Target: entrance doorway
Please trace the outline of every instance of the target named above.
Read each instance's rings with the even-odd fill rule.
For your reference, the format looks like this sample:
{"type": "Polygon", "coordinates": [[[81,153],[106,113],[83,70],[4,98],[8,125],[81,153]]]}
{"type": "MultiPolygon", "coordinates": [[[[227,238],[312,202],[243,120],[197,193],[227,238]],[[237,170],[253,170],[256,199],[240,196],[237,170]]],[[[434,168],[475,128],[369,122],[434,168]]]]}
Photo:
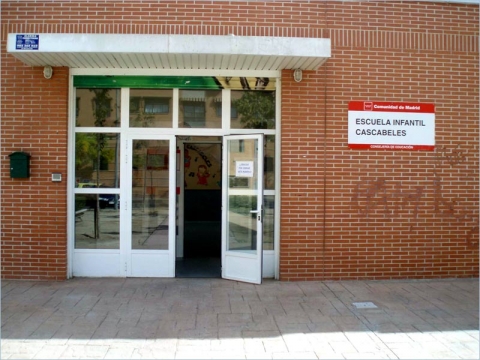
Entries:
{"type": "Polygon", "coordinates": [[[177,189],[178,197],[178,222],[179,228],[177,240],[176,277],[209,278],[221,278],[222,204],[222,148],[221,137],[189,137],[188,140],[177,140],[177,149],[179,165],[177,176],[179,180],[177,189]]]}
{"type": "Polygon", "coordinates": [[[216,138],[192,137],[185,139],[177,139],[177,235],[175,277],[219,277],[260,284],[262,279],[263,237],[263,135],[230,135],[216,138]]]}
{"type": "Polygon", "coordinates": [[[269,81],[269,89],[258,89],[246,84],[260,78],[241,78],[223,83],[224,78],[196,77],[177,77],[153,78],[144,83],[145,89],[137,88],[139,83],[149,77],[93,77],[75,75],[72,91],[71,114],[75,114],[74,142],[70,144],[72,170],[69,222],[70,276],[167,277],[183,276],[200,277],[217,277],[260,284],[263,275],[273,278],[275,269],[274,231],[277,201],[275,155],[279,146],[276,127],[276,111],[280,100],[274,81],[269,81]],[[101,126],[97,126],[91,103],[98,109],[112,109],[102,113],[101,126]],[[102,87],[92,87],[91,81],[98,82],[102,87]],[[136,88],[129,88],[130,81],[136,88]]]}

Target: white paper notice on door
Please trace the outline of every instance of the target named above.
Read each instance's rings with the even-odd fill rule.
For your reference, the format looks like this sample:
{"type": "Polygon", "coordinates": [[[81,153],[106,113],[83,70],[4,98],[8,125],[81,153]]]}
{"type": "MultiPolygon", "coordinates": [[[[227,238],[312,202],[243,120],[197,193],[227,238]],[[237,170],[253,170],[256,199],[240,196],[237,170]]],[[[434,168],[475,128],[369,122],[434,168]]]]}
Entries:
{"type": "Polygon", "coordinates": [[[252,178],[254,175],[254,162],[252,161],[237,161],[236,164],[236,177],[248,177],[252,178]]]}

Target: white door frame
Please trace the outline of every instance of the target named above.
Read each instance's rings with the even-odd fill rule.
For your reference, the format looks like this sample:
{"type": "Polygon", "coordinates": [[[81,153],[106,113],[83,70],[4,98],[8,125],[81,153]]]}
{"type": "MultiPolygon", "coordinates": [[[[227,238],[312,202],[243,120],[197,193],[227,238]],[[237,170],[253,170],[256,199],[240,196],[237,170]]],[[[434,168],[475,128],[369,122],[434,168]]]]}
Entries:
{"type": "MultiPolygon", "coordinates": [[[[120,261],[119,250],[89,250],[75,249],[75,214],[73,210],[75,195],[75,163],[74,159],[76,130],[75,121],[76,91],[73,82],[74,76],[79,75],[122,76],[122,75],[139,76],[244,76],[272,77],[276,79],[276,129],[270,129],[261,132],[268,135],[275,135],[275,170],[275,190],[267,190],[275,196],[274,250],[265,250],[264,255],[268,270],[266,276],[279,278],[280,229],[281,147],[281,71],[243,71],[221,70],[217,71],[205,70],[148,69],[69,68],[69,102],[68,115],[69,121],[68,144],[67,197],[68,210],[67,217],[67,278],[72,278],[75,273],[74,267],[88,269],[88,264],[84,261],[102,261],[104,253],[109,253],[112,257],[111,265],[103,264],[112,272],[108,274],[76,274],[80,276],[113,276],[126,277],[126,272],[120,264],[125,262],[125,254],[120,261]]],[[[178,120],[175,106],[174,110],[174,127],[170,129],[161,129],[161,133],[176,136],[223,136],[233,131],[225,124],[228,114],[230,94],[230,90],[224,88],[223,93],[222,116],[224,123],[221,129],[196,129],[178,128],[178,120]]],[[[125,149],[125,135],[131,134],[132,130],[128,128],[128,116],[129,88],[122,88],[122,123],[120,128],[112,129],[104,131],[120,133],[122,143],[121,152],[125,149]]],[[[139,134],[151,134],[151,129],[137,129],[132,131],[139,134]]],[[[250,134],[253,130],[233,130],[237,133],[250,134]]],[[[174,101],[178,101],[178,90],[174,91],[174,101]]],[[[121,164],[124,164],[125,153],[121,153],[121,164]]],[[[88,132],[89,128],[83,128],[81,132],[88,132]]],[[[125,222],[121,215],[121,223],[125,222]]],[[[97,131],[100,129],[91,129],[97,131]]]]}
{"type": "Polygon", "coordinates": [[[121,243],[122,255],[124,259],[127,277],[175,277],[175,271],[176,200],[176,172],[174,167],[176,163],[176,140],[174,135],[141,135],[129,134],[127,137],[127,154],[126,159],[127,165],[124,178],[125,199],[121,199],[121,211],[124,211],[124,218],[128,221],[123,221],[120,226],[120,232],[126,236],[121,237],[121,243]],[[134,140],[164,140],[169,141],[169,167],[168,172],[169,176],[168,185],[169,192],[168,197],[169,201],[168,208],[168,250],[142,250],[132,249],[132,174],[133,152],[132,144],[134,140]]]}
{"type": "Polygon", "coordinates": [[[223,143],[222,210],[222,278],[258,284],[262,283],[263,265],[263,185],[264,181],[263,154],[263,146],[264,134],[252,134],[250,135],[228,135],[224,136],[223,143]],[[251,195],[252,191],[256,193],[257,201],[257,205],[256,209],[251,209],[250,214],[255,214],[256,224],[256,245],[255,250],[229,250],[228,246],[230,237],[229,221],[229,195],[233,192],[237,192],[230,189],[229,181],[230,165],[229,148],[228,143],[232,140],[257,140],[257,152],[253,156],[252,168],[248,169],[246,177],[250,178],[250,170],[252,179],[256,172],[256,184],[252,184],[254,189],[240,189],[237,195],[251,195]]]}

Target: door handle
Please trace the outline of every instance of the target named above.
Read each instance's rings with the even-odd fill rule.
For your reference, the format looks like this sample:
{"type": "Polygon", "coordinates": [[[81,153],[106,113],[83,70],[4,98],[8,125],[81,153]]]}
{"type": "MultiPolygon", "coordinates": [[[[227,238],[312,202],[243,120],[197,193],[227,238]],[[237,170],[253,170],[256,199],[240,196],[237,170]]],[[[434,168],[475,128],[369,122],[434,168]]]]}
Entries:
{"type": "Polygon", "coordinates": [[[258,214],[257,217],[257,221],[262,221],[261,211],[259,210],[251,210],[250,213],[253,214],[258,214]]]}

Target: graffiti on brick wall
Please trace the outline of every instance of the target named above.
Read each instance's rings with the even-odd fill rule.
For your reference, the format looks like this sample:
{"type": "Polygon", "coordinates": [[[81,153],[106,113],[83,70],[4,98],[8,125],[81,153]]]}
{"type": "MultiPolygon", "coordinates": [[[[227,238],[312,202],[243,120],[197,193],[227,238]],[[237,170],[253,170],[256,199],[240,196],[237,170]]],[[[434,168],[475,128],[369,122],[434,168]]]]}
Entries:
{"type": "Polygon", "coordinates": [[[461,149],[459,144],[454,147],[440,146],[435,149],[435,164],[436,162],[435,172],[436,174],[436,169],[447,164],[451,166],[458,165],[466,161],[466,156],[461,149]]]}
{"type": "Polygon", "coordinates": [[[388,187],[387,180],[383,179],[377,179],[372,181],[368,180],[364,183],[357,184],[354,195],[354,202],[360,214],[367,217],[374,211],[379,211],[386,216],[394,216],[403,211],[410,211],[406,209],[412,208],[413,215],[416,219],[418,215],[418,210],[424,190],[423,186],[416,187],[414,191],[403,190],[401,182],[397,182],[388,187]]]}
{"type": "MultiPolygon", "coordinates": [[[[359,182],[355,187],[353,197],[354,206],[360,215],[367,218],[373,214],[380,214],[386,217],[396,217],[402,214],[406,214],[416,219],[419,214],[419,207],[427,201],[424,195],[427,190],[425,186],[417,186],[409,189],[405,189],[405,184],[400,181],[391,181],[381,178],[359,182]]],[[[474,214],[471,210],[461,207],[456,200],[449,200],[445,198],[442,187],[442,178],[439,170],[446,167],[452,167],[466,162],[466,154],[458,145],[454,147],[441,146],[436,149],[435,154],[435,162],[433,182],[434,204],[433,208],[436,215],[458,221],[471,228],[467,233],[466,242],[470,247],[478,247],[479,241],[479,232],[478,215],[474,214]]]]}
{"type": "Polygon", "coordinates": [[[473,226],[469,231],[467,235],[467,245],[470,247],[474,248],[478,248],[479,244],[479,226],[477,225],[475,226],[473,226]]]}
{"type": "Polygon", "coordinates": [[[458,144],[456,147],[441,146],[436,149],[435,154],[435,161],[433,185],[434,189],[434,213],[443,217],[452,217],[458,219],[456,220],[464,219],[469,215],[467,210],[461,210],[456,200],[446,200],[443,195],[442,184],[442,178],[439,171],[447,166],[453,167],[466,161],[466,157],[458,144]]]}
{"type": "Polygon", "coordinates": [[[458,143],[455,147],[439,146],[435,152],[435,162],[433,186],[434,186],[434,212],[439,216],[454,219],[461,222],[470,227],[466,239],[467,245],[471,247],[478,247],[479,243],[479,230],[478,215],[476,215],[467,209],[461,208],[456,200],[446,200],[443,194],[442,179],[439,170],[447,166],[453,167],[463,163],[466,161],[466,154],[461,148],[458,143]]]}

